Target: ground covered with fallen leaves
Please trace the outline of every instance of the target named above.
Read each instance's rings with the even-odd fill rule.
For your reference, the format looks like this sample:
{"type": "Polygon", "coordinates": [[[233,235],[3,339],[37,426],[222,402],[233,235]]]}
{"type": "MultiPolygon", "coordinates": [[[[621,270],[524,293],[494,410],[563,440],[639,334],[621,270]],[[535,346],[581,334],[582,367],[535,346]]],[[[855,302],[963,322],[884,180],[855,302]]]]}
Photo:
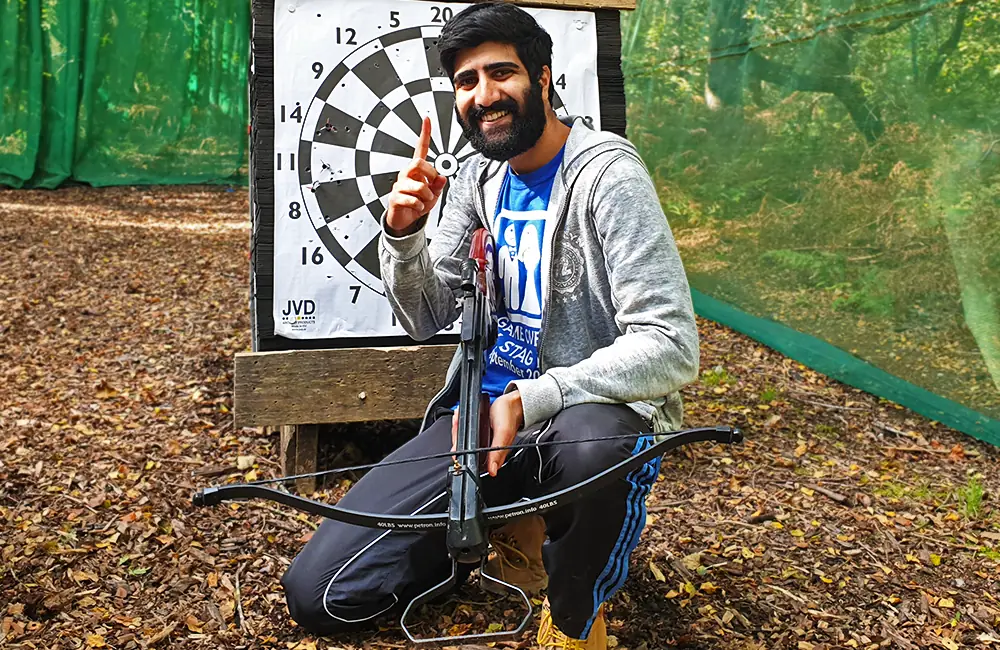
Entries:
{"type": "MultiPolygon", "coordinates": [[[[215,482],[280,476],[276,437],[268,431],[232,428],[232,355],[249,348],[247,197],[242,188],[122,188],[0,192],[0,646],[16,648],[407,648],[396,620],[383,620],[381,628],[333,639],[311,637],[289,621],[279,578],[318,521],[269,502],[196,509],[189,504],[192,491],[215,482]]],[[[946,648],[1000,646],[1000,451],[870,395],[842,386],[723,327],[702,321],[702,378],[685,390],[689,425],[729,424],[743,427],[747,440],[740,447],[693,446],[666,456],[626,586],[610,600],[609,631],[617,647],[638,650],[665,648],[946,648]]],[[[517,617],[472,587],[423,612],[423,633],[462,631],[517,617]]],[[[334,501],[349,484],[329,481],[317,497],[334,501]]],[[[531,648],[537,619],[526,635],[494,647],[531,648]]]]}

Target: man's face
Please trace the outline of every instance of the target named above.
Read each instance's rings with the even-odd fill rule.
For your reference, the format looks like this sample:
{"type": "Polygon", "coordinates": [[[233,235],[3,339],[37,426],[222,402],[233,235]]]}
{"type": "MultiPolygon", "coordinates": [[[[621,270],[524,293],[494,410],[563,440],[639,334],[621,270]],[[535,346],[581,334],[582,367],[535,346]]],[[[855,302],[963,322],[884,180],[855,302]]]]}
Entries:
{"type": "Polygon", "coordinates": [[[533,84],[513,45],[491,42],[487,42],[475,48],[461,51],[456,58],[454,80],[457,117],[465,135],[476,149],[489,159],[508,160],[532,148],[544,131],[548,107],[546,96],[549,74],[546,67],[539,82],[533,84]]]}

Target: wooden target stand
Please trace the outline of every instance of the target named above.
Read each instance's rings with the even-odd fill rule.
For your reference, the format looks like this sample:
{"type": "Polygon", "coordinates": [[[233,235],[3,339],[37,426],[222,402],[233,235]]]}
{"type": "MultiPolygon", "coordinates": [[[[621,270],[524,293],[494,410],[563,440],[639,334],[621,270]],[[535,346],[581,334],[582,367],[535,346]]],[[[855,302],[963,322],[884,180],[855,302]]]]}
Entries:
{"type": "MultiPolygon", "coordinates": [[[[234,423],[236,427],[259,427],[280,432],[280,460],[284,476],[318,472],[320,432],[324,426],[364,422],[420,419],[429,401],[444,384],[446,371],[456,348],[455,336],[435,337],[419,345],[398,345],[398,337],[386,340],[366,339],[363,345],[351,346],[350,339],[294,340],[275,335],[273,316],[274,180],[273,13],[276,0],[252,0],[253,35],[251,44],[250,101],[251,306],[253,352],[236,354],[234,366],[234,423]]],[[[597,16],[599,90],[603,129],[625,136],[625,95],[620,63],[621,49],[619,10],[635,10],[637,0],[508,0],[519,6],[594,11],[597,16]]],[[[317,485],[315,477],[295,481],[299,493],[315,492],[317,485]]]]}

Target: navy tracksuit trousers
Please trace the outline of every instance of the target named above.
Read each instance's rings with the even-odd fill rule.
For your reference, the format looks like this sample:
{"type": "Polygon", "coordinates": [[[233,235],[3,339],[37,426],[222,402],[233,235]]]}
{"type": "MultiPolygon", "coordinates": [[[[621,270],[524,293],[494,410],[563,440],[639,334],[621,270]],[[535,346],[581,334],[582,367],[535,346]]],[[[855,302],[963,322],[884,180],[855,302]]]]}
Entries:
{"type": "MultiPolygon", "coordinates": [[[[412,598],[447,577],[451,568],[443,531],[384,531],[325,520],[281,578],[292,619],[312,634],[327,635],[403,610],[412,598]]],[[[570,637],[585,638],[600,606],[625,582],[630,555],[645,524],[645,500],[658,474],[660,459],[656,458],[590,497],[545,514],[547,538],[542,555],[549,578],[548,596],[555,625],[570,637]]],[[[549,494],[582,481],[653,444],[652,436],[513,450],[496,477],[483,476],[483,497],[489,507],[549,494]]],[[[347,492],[338,505],[361,511],[401,514],[444,512],[448,457],[371,470],[347,492]]],[[[517,443],[539,440],[574,440],[651,431],[644,419],[625,405],[583,404],[565,409],[550,420],[518,434],[517,443]]],[[[402,459],[451,450],[451,411],[441,409],[438,419],[386,459],[402,459]]]]}

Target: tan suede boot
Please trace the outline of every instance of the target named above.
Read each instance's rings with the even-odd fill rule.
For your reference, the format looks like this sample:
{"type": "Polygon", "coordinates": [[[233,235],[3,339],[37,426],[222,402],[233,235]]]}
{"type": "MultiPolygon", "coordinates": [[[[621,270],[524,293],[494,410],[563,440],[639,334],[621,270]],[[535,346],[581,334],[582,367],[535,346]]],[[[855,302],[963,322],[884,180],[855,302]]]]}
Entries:
{"type": "MultiPolygon", "coordinates": [[[[490,540],[494,552],[485,567],[485,572],[490,576],[515,585],[533,595],[546,588],[548,584],[548,577],[543,564],[541,549],[546,538],[544,521],[541,516],[533,515],[518,519],[491,533],[490,540]]],[[[500,586],[485,580],[484,587],[490,591],[501,593],[506,591],[500,586]]]]}
{"type": "Polygon", "coordinates": [[[576,639],[568,637],[555,626],[552,620],[548,599],[544,601],[536,642],[541,649],[578,650],[607,650],[607,634],[603,602],[598,610],[598,614],[592,625],[587,639],[576,639]]]}

